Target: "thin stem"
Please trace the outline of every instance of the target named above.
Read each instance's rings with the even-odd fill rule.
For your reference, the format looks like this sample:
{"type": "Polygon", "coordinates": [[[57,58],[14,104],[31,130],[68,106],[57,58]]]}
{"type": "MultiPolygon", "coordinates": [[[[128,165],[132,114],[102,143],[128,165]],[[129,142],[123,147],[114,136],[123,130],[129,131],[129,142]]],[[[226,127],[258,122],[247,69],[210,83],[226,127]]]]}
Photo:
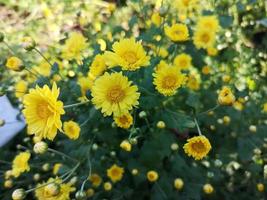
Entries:
{"type": "Polygon", "coordinates": [[[73,168],[68,176],[61,181],[64,182],[69,178],[71,177],[71,176],[76,170],[80,165],[80,162],[78,162],[74,168],[73,168]]]}
{"type": "Polygon", "coordinates": [[[88,101],[77,103],[63,106],[65,107],[63,108],[69,108],[79,106],[87,103],[90,102],[89,100],[88,101]]]}
{"type": "Polygon", "coordinates": [[[34,50],[47,62],[52,68],[53,66],[47,58],[42,54],[40,50],[38,50],[35,46],[34,50]]]}
{"type": "Polygon", "coordinates": [[[79,161],[69,156],[64,153],[58,151],[50,148],[48,148],[48,151],[52,152],[67,158],[75,162],[77,162],[79,161]]]}
{"type": "Polygon", "coordinates": [[[194,116],[194,121],[196,125],[198,132],[200,136],[202,135],[198,122],[196,118],[194,116]]]}
{"type": "Polygon", "coordinates": [[[212,108],[209,109],[203,112],[197,114],[197,115],[201,115],[211,112],[209,111],[213,111],[220,107],[220,105],[218,104],[212,108]]]}
{"type": "Polygon", "coordinates": [[[3,41],[4,45],[5,44],[9,50],[11,54],[15,55],[15,53],[12,48],[11,48],[7,42],[3,41]]]}
{"type": "Polygon", "coordinates": [[[0,163],[9,164],[13,164],[11,162],[3,161],[5,160],[0,160],[0,163]]]}

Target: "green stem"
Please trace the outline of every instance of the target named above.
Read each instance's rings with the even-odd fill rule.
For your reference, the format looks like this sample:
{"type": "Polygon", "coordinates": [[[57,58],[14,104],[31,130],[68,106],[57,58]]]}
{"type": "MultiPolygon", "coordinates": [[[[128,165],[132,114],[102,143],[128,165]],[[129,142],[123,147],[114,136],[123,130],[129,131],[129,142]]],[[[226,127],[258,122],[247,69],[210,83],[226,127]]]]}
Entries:
{"type": "Polygon", "coordinates": [[[202,135],[198,122],[196,118],[194,116],[194,121],[197,128],[198,132],[200,136],[202,135]]]}
{"type": "Polygon", "coordinates": [[[77,162],[79,161],[69,156],[64,153],[58,151],[50,148],[48,148],[48,151],[52,152],[67,158],[75,162],[77,162]]]}
{"type": "Polygon", "coordinates": [[[42,54],[40,50],[38,50],[35,46],[34,50],[47,62],[52,68],[53,66],[47,58],[42,54]]]}
{"type": "Polygon", "coordinates": [[[3,42],[7,47],[9,50],[11,54],[15,55],[15,53],[11,47],[12,46],[8,46],[10,45],[6,42],[4,40],[3,42]]]}
{"type": "Polygon", "coordinates": [[[207,113],[211,111],[213,111],[220,107],[220,106],[218,103],[216,106],[205,111],[197,114],[198,115],[202,115],[207,113]]]}
{"type": "Polygon", "coordinates": [[[89,100],[88,101],[77,103],[63,106],[65,107],[63,108],[69,108],[79,106],[87,103],[90,102],[89,100]]]}

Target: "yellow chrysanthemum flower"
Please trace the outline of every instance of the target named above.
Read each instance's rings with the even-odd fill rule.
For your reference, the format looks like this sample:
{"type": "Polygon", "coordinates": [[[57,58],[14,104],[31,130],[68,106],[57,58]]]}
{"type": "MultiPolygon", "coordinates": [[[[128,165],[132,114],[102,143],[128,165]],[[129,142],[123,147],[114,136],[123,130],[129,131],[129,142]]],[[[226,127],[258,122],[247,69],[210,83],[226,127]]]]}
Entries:
{"type": "Polygon", "coordinates": [[[158,12],[154,12],[151,17],[151,19],[152,23],[156,25],[156,26],[160,26],[162,21],[162,19],[158,12]]]}
{"type": "Polygon", "coordinates": [[[215,32],[213,32],[207,29],[198,29],[194,32],[193,41],[194,45],[199,49],[202,48],[206,49],[213,46],[215,41],[215,32]]]}
{"type": "Polygon", "coordinates": [[[79,61],[82,59],[82,54],[81,54],[84,49],[88,46],[86,42],[86,39],[81,33],[77,32],[72,32],[69,37],[66,41],[64,46],[63,47],[62,52],[62,56],[64,59],[71,60],[75,59],[79,61]]]}
{"type": "Polygon", "coordinates": [[[6,67],[9,69],[16,71],[20,71],[22,68],[23,63],[22,60],[17,57],[13,56],[9,58],[8,58],[6,62],[6,67]]]}
{"type": "Polygon", "coordinates": [[[196,8],[197,7],[199,3],[198,0],[176,0],[175,3],[175,4],[179,11],[180,10],[184,10],[189,11],[196,8]]]}
{"type": "Polygon", "coordinates": [[[217,18],[217,16],[213,16],[213,15],[211,16],[202,16],[198,19],[196,29],[204,29],[208,30],[212,32],[216,32],[218,31],[220,26],[219,27],[219,22],[217,18]]]}
{"type": "Polygon", "coordinates": [[[131,39],[122,39],[118,42],[115,42],[112,46],[112,48],[114,52],[109,51],[105,51],[104,55],[106,63],[109,67],[120,66],[123,70],[127,70],[132,71],[139,69],[140,67],[144,67],[149,65],[150,63],[150,57],[146,55],[146,53],[142,45],[141,46],[141,41],[136,42],[134,38],[129,38],[131,39]]]}
{"type": "Polygon", "coordinates": [[[210,74],[211,70],[212,69],[208,66],[206,66],[202,67],[202,70],[201,70],[203,74],[207,75],[210,74]]]}
{"type": "Polygon", "coordinates": [[[224,105],[232,105],[235,101],[236,99],[234,95],[229,87],[224,86],[220,91],[218,96],[218,100],[219,104],[224,105]]]}
{"type": "Polygon", "coordinates": [[[204,193],[209,194],[213,193],[214,189],[212,185],[210,184],[205,184],[203,187],[203,189],[204,193]]]}
{"type": "Polygon", "coordinates": [[[92,184],[93,187],[99,187],[102,181],[102,178],[97,174],[95,173],[93,174],[89,177],[88,178],[92,184]]]}
{"type": "Polygon", "coordinates": [[[121,74],[123,73],[114,73],[110,74],[106,72],[104,75],[99,77],[94,83],[92,90],[92,102],[96,107],[97,109],[101,109],[101,111],[105,116],[109,116],[113,114],[116,116],[120,116],[126,113],[139,104],[138,100],[140,95],[141,94],[137,92],[138,90],[137,86],[131,84],[132,82],[128,80],[129,79],[121,74]]]}
{"type": "Polygon", "coordinates": [[[159,68],[161,69],[160,70],[156,70],[153,74],[154,80],[153,78],[153,83],[156,87],[157,91],[165,96],[170,96],[175,94],[177,89],[183,85],[181,84],[184,84],[186,80],[186,76],[180,72],[180,71],[177,67],[167,66],[163,66],[159,68]]]}
{"type": "Polygon", "coordinates": [[[216,56],[218,54],[218,50],[216,48],[212,47],[208,47],[207,50],[208,55],[211,56],[216,56]]]}
{"type": "Polygon", "coordinates": [[[163,60],[162,59],[156,67],[155,66],[155,71],[157,71],[168,67],[168,64],[163,60]]]}
{"type": "Polygon", "coordinates": [[[189,39],[189,32],[187,26],[183,24],[174,24],[171,26],[166,26],[165,29],[165,33],[172,41],[176,42],[180,42],[185,41],[189,39]]]}
{"type": "Polygon", "coordinates": [[[130,152],[132,148],[132,147],[131,143],[127,140],[123,140],[120,145],[121,148],[126,151],[130,152]]]}
{"type": "Polygon", "coordinates": [[[18,154],[14,159],[12,163],[12,175],[15,177],[19,177],[21,173],[26,172],[24,171],[29,171],[30,169],[30,167],[28,163],[29,160],[31,155],[29,152],[22,152],[18,154]]]}
{"type": "Polygon", "coordinates": [[[63,102],[57,100],[60,91],[57,87],[56,83],[54,83],[51,91],[47,85],[46,85],[41,88],[37,85],[35,89],[30,89],[29,93],[24,96],[23,105],[24,103],[24,110],[22,111],[25,117],[28,128],[28,134],[34,134],[39,137],[43,138],[47,138],[53,140],[56,135],[58,130],[62,131],[61,126],[62,128],[62,123],[60,118],[65,112],[63,108],[63,102]]]}
{"type": "Polygon", "coordinates": [[[147,173],[147,178],[150,182],[154,182],[158,180],[159,176],[157,172],[153,170],[149,171],[147,173]]]}
{"type": "Polygon", "coordinates": [[[18,81],[15,85],[15,96],[18,98],[20,98],[24,96],[28,88],[28,85],[26,81],[22,80],[18,81]]]}
{"type": "Polygon", "coordinates": [[[189,69],[190,66],[191,68],[192,62],[191,64],[192,60],[192,57],[190,55],[183,53],[178,55],[177,55],[174,60],[174,65],[178,67],[178,69],[184,70],[189,69]]]}
{"type": "Polygon", "coordinates": [[[199,90],[201,81],[199,76],[198,76],[194,74],[190,74],[188,77],[187,86],[188,87],[192,90],[199,90]]]}
{"type": "Polygon", "coordinates": [[[211,149],[211,145],[208,139],[204,136],[196,136],[187,140],[187,142],[183,147],[186,154],[188,154],[188,156],[192,156],[195,160],[199,160],[203,158],[208,154],[211,149]]]}
{"type": "Polygon", "coordinates": [[[118,166],[115,164],[111,166],[107,171],[107,175],[111,180],[111,181],[115,183],[116,182],[120,181],[121,180],[123,176],[124,170],[123,168],[118,166]]]}
{"type": "Polygon", "coordinates": [[[47,182],[46,183],[40,184],[37,185],[37,189],[35,191],[35,195],[38,200],[70,200],[70,193],[76,190],[75,189],[70,183],[62,183],[62,180],[58,178],[49,178],[47,182]],[[50,184],[47,185],[48,182],[49,183],[53,184],[54,183],[58,185],[59,186],[58,191],[54,192],[56,194],[51,193],[51,191],[49,191],[49,186],[50,184]],[[42,185],[46,185],[46,186],[41,187],[42,185]]]}
{"type": "Polygon", "coordinates": [[[127,129],[131,126],[133,122],[133,118],[130,113],[125,113],[127,114],[124,114],[120,116],[116,116],[115,115],[114,120],[117,126],[122,128],[127,129]]]}
{"type": "Polygon", "coordinates": [[[107,67],[105,61],[104,56],[99,54],[97,55],[96,55],[89,69],[88,77],[93,76],[91,77],[95,78],[103,74],[107,67]]]}
{"type": "Polygon", "coordinates": [[[71,139],[76,140],[78,138],[80,134],[80,129],[81,131],[79,124],[78,124],[75,122],[71,120],[67,122],[64,122],[63,126],[64,134],[65,134],[71,139]]]}

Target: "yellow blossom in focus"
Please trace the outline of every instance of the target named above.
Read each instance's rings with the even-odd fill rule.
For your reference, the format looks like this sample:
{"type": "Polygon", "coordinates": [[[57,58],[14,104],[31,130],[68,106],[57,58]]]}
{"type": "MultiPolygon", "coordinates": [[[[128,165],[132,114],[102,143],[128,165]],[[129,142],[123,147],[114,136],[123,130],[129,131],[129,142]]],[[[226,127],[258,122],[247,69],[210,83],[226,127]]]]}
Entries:
{"type": "Polygon", "coordinates": [[[76,122],[69,120],[71,121],[64,122],[63,126],[64,134],[65,134],[71,139],[76,140],[78,138],[80,134],[80,129],[81,131],[79,124],[76,123],[76,122]]]}
{"type": "Polygon", "coordinates": [[[157,172],[153,170],[149,171],[147,173],[147,178],[150,182],[154,182],[158,180],[159,176],[157,172]]]}
{"type": "Polygon", "coordinates": [[[165,96],[171,96],[175,94],[178,88],[182,86],[185,82],[186,80],[186,76],[180,72],[180,71],[177,67],[169,66],[162,66],[164,67],[160,67],[160,70],[156,70],[153,74],[154,80],[153,78],[153,83],[156,87],[157,91],[165,96]]]}
{"type": "Polygon", "coordinates": [[[97,109],[101,109],[101,112],[106,116],[110,116],[112,113],[116,116],[120,116],[124,114],[129,112],[134,107],[139,104],[138,100],[140,95],[137,91],[138,89],[136,85],[131,85],[132,81],[129,81],[127,77],[122,75],[122,73],[105,73],[104,75],[99,77],[94,83],[92,90],[92,102],[96,107],[97,109]]]}
{"type": "Polygon", "coordinates": [[[12,163],[12,175],[17,178],[18,176],[19,178],[20,174],[26,171],[29,171],[30,170],[30,166],[29,166],[28,162],[31,156],[32,155],[28,152],[22,152],[18,154],[14,159],[12,163]]]}
{"type": "Polygon", "coordinates": [[[122,114],[124,115],[114,117],[114,120],[117,126],[122,128],[127,129],[131,126],[133,122],[133,118],[130,113],[125,113],[127,114],[122,114]]]}
{"type": "Polygon", "coordinates": [[[236,99],[234,95],[229,87],[224,86],[220,91],[218,96],[218,100],[219,104],[224,105],[232,105],[235,101],[236,99]]]}
{"type": "Polygon", "coordinates": [[[170,38],[172,41],[176,42],[180,42],[185,41],[189,39],[189,32],[187,26],[183,24],[174,24],[171,26],[166,26],[165,29],[165,33],[169,39],[170,38]]]}
{"type": "Polygon", "coordinates": [[[190,66],[191,68],[192,62],[191,64],[192,60],[192,57],[190,55],[183,53],[178,55],[177,55],[174,60],[174,65],[178,67],[179,69],[184,70],[189,69],[190,66]]]}
{"type": "Polygon", "coordinates": [[[63,108],[63,102],[57,100],[59,95],[60,91],[57,87],[56,83],[54,83],[52,89],[52,90],[46,85],[41,88],[37,85],[35,89],[30,89],[29,93],[24,96],[23,102],[24,106],[23,113],[25,117],[28,128],[28,133],[43,138],[47,138],[53,140],[56,135],[58,130],[62,131],[62,126],[61,117],[65,112],[63,108]]]}
{"type": "Polygon", "coordinates": [[[22,66],[23,64],[22,60],[17,57],[13,56],[11,57],[9,57],[6,62],[6,67],[11,70],[18,71],[22,70],[22,66]]]}
{"type": "Polygon", "coordinates": [[[211,145],[209,141],[206,137],[201,135],[202,136],[196,136],[191,138],[187,140],[187,142],[183,147],[186,154],[188,154],[188,156],[192,156],[195,160],[200,160],[206,156],[209,152],[211,149],[211,145]]]}
{"type": "Polygon", "coordinates": [[[123,168],[118,166],[115,164],[111,166],[107,171],[107,175],[111,180],[111,181],[115,183],[116,182],[120,181],[122,178],[124,173],[124,169],[123,168]]]}
{"type": "Polygon", "coordinates": [[[18,98],[20,98],[24,96],[28,88],[28,85],[26,81],[22,80],[18,81],[15,85],[15,96],[18,98]]]}
{"type": "Polygon", "coordinates": [[[82,51],[86,49],[88,45],[87,46],[86,39],[81,33],[77,32],[72,32],[69,37],[65,42],[65,44],[63,47],[62,52],[62,56],[64,59],[71,60],[75,59],[79,61],[82,59],[82,51]]]}
{"type": "Polygon", "coordinates": [[[88,178],[92,184],[93,187],[99,187],[102,181],[102,179],[98,174],[94,173],[89,177],[88,178]]]}

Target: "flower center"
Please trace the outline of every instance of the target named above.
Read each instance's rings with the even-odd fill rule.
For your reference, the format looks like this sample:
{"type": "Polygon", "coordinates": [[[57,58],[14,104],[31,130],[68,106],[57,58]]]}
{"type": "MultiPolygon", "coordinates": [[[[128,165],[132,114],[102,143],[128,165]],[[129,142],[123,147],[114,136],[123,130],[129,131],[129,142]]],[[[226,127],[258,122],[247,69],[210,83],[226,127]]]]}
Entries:
{"type": "Polygon", "coordinates": [[[162,85],[163,83],[163,88],[171,89],[171,88],[175,87],[176,83],[177,82],[176,77],[170,75],[165,77],[164,77],[163,81],[162,85]]]}
{"type": "Polygon", "coordinates": [[[180,65],[183,67],[187,66],[187,60],[183,59],[180,61],[180,65]]]}
{"type": "Polygon", "coordinates": [[[37,110],[37,115],[42,119],[46,119],[52,114],[48,107],[48,104],[43,102],[39,104],[38,103],[37,110]]]}
{"type": "Polygon", "coordinates": [[[205,145],[201,142],[196,142],[192,144],[192,148],[195,152],[200,153],[204,152],[206,150],[205,145]]]}
{"type": "Polygon", "coordinates": [[[131,51],[126,51],[123,56],[123,57],[129,64],[133,64],[136,63],[137,59],[136,53],[131,51]]]}
{"type": "Polygon", "coordinates": [[[182,0],[184,5],[187,6],[189,6],[190,0],[182,0]]]}
{"type": "Polygon", "coordinates": [[[117,169],[113,169],[112,172],[112,176],[116,177],[119,176],[119,171],[117,169]]]}
{"type": "Polygon", "coordinates": [[[107,93],[107,99],[112,103],[117,103],[121,102],[124,98],[125,97],[125,93],[120,86],[115,86],[111,88],[110,88],[107,93]]]}
{"type": "Polygon", "coordinates": [[[124,124],[128,123],[128,118],[124,115],[119,118],[119,119],[122,124],[124,124]]]}
{"type": "Polygon", "coordinates": [[[210,38],[208,34],[204,33],[203,35],[202,33],[201,40],[206,43],[209,42],[210,38]]]}

